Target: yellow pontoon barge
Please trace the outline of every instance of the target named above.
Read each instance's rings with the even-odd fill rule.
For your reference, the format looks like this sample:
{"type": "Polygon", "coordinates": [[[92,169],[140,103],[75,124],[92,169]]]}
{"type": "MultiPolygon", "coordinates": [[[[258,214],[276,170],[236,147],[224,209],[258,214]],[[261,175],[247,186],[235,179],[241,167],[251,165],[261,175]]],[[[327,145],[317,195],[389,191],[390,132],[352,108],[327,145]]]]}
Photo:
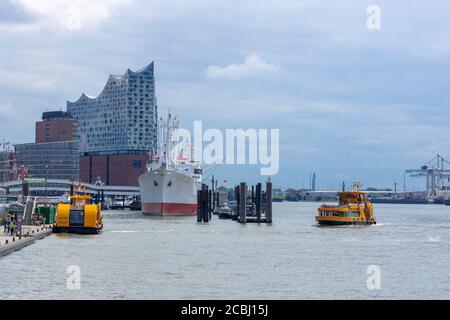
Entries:
{"type": "Polygon", "coordinates": [[[96,234],[102,231],[103,225],[101,211],[101,204],[91,204],[92,198],[88,195],[74,195],[70,197],[71,201],[71,204],[62,203],[58,204],[57,209],[56,224],[53,228],[53,232],[58,233],[68,233],[91,234],[96,234]]]}
{"type": "Polygon", "coordinates": [[[319,225],[370,225],[376,223],[373,211],[373,207],[368,197],[366,192],[354,191],[347,192],[339,192],[339,205],[327,205],[323,204],[318,210],[318,215],[315,217],[319,225]]]}

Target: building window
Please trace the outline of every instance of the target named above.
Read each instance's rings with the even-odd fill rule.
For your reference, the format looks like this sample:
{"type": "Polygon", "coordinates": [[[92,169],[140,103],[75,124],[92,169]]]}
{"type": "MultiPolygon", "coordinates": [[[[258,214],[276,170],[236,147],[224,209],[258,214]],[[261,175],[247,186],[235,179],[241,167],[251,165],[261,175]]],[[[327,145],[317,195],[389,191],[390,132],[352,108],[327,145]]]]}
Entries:
{"type": "Polygon", "coordinates": [[[142,168],[142,160],[133,160],[132,163],[132,167],[136,169],[138,169],[142,168]]]}

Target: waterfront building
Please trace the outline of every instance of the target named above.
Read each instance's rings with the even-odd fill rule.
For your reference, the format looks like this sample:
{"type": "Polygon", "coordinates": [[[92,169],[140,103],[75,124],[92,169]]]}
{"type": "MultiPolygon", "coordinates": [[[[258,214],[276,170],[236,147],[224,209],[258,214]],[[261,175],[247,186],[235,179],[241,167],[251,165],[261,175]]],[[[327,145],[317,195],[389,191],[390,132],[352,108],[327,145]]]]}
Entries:
{"type": "Polygon", "coordinates": [[[52,111],[48,112],[44,112],[42,115],[42,121],[36,122],[36,126],[35,143],[55,142],[62,141],[69,141],[78,139],[77,134],[78,130],[77,123],[68,112],[60,111],[52,111]]]}
{"type": "Polygon", "coordinates": [[[79,180],[79,145],[77,123],[69,113],[60,111],[43,112],[42,121],[36,122],[35,131],[35,143],[15,144],[15,163],[19,172],[25,173],[27,177],[47,179],[68,179],[79,180]]]}
{"type": "Polygon", "coordinates": [[[10,181],[14,179],[16,177],[15,172],[15,163],[14,154],[11,150],[7,149],[0,151],[0,183],[10,181]]]}
{"type": "Polygon", "coordinates": [[[157,128],[158,116],[155,92],[154,62],[139,71],[134,72],[129,69],[122,75],[110,75],[102,92],[96,97],[91,97],[83,93],[77,101],[73,102],[67,101],[67,110],[78,123],[78,130],[80,141],[80,179],[84,182],[93,183],[99,179],[107,185],[138,185],[137,178],[144,170],[150,152],[156,154],[157,146],[157,128]]]}
{"type": "Polygon", "coordinates": [[[15,145],[15,158],[19,169],[24,168],[27,177],[33,178],[56,179],[72,179],[75,181],[79,181],[79,143],[76,139],[71,141],[66,141],[38,143],[19,144],[15,145]]]}
{"type": "Polygon", "coordinates": [[[102,92],[96,98],[90,97],[83,93],[76,102],[67,101],[67,109],[78,122],[82,153],[91,154],[148,154],[150,150],[156,152],[157,144],[157,107],[155,93],[154,64],[151,64],[135,73],[129,69],[122,76],[110,75],[102,92]]]}
{"type": "MultiPolygon", "coordinates": [[[[83,189],[88,194],[95,196],[100,192],[106,197],[116,197],[121,198],[125,197],[129,198],[139,196],[139,187],[135,186],[107,186],[96,184],[91,184],[65,179],[47,179],[47,180],[40,178],[26,178],[25,180],[28,185],[29,195],[36,196],[55,196],[57,197],[66,195],[65,199],[67,199],[67,194],[71,191],[71,186],[75,186],[76,190],[83,189]]],[[[5,183],[0,183],[0,189],[7,189],[10,194],[17,196],[21,194],[23,189],[23,185],[22,181],[16,179],[5,183]]],[[[56,201],[63,200],[61,199],[56,199],[56,201]]]]}
{"type": "Polygon", "coordinates": [[[138,186],[138,178],[145,170],[147,161],[149,157],[148,154],[113,154],[105,155],[85,154],[80,157],[80,181],[88,183],[95,183],[98,179],[104,184],[114,186],[138,186]]]}

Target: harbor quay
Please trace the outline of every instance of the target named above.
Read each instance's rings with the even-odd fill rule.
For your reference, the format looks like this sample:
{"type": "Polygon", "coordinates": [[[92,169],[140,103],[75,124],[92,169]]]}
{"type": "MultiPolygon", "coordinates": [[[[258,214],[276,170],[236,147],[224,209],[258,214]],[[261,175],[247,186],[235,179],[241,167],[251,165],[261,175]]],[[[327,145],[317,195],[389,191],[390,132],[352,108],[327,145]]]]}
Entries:
{"type": "Polygon", "coordinates": [[[12,235],[9,233],[3,231],[5,230],[0,230],[0,257],[7,255],[13,252],[32,244],[37,240],[43,239],[48,236],[52,233],[52,225],[47,224],[40,226],[22,226],[22,230],[16,235],[12,235]]]}

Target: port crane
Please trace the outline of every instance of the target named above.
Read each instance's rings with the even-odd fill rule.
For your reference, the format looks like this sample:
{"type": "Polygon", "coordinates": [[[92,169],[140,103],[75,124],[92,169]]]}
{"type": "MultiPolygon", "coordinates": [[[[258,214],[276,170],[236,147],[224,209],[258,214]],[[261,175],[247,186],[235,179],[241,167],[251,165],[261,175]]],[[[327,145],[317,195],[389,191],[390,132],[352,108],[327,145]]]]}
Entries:
{"type": "Polygon", "coordinates": [[[438,154],[431,160],[426,163],[418,169],[411,169],[405,170],[405,176],[408,175],[411,177],[426,177],[426,191],[428,200],[433,200],[436,196],[438,191],[448,187],[448,184],[450,176],[450,171],[443,166],[450,164],[450,162],[445,159],[440,155],[438,154]]]}

